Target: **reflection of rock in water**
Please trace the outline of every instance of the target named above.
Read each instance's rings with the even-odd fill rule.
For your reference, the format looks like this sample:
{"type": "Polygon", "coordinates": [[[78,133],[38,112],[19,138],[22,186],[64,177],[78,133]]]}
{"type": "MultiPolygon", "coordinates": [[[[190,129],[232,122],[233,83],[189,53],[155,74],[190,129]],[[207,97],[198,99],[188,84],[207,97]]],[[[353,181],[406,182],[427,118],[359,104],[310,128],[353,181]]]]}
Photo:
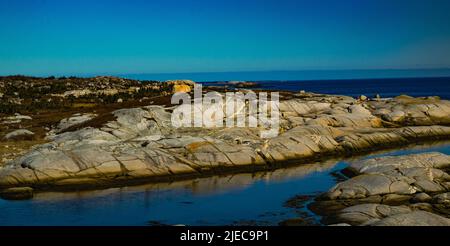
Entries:
{"type": "MultiPolygon", "coordinates": [[[[34,194],[34,198],[39,200],[66,199],[94,197],[99,197],[122,192],[127,193],[147,192],[150,194],[154,191],[174,190],[185,189],[191,190],[196,194],[207,194],[224,192],[232,190],[242,189],[259,180],[263,180],[267,182],[275,182],[301,178],[302,177],[315,172],[324,172],[333,168],[339,160],[329,160],[323,162],[311,164],[304,164],[283,169],[278,169],[268,172],[246,173],[230,175],[208,177],[191,180],[184,180],[167,183],[152,183],[143,185],[87,191],[71,192],[39,192],[34,194]]],[[[408,149],[417,150],[429,148],[435,146],[441,146],[447,142],[442,142],[429,143],[401,149],[408,149]]],[[[392,151],[377,151],[372,154],[377,156],[392,152],[392,151]]],[[[353,162],[362,158],[360,157],[345,159],[353,162]]]]}
{"type": "Polygon", "coordinates": [[[147,192],[150,194],[156,191],[160,192],[166,190],[190,190],[195,194],[203,195],[210,194],[215,194],[235,190],[244,189],[255,182],[263,180],[266,183],[284,181],[292,179],[297,179],[315,172],[322,172],[330,169],[334,167],[337,161],[330,161],[319,163],[309,164],[283,169],[279,169],[269,172],[243,173],[231,175],[215,176],[204,178],[200,178],[193,180],[185,180],[168,183],[152,183],[144,185],[122,187],[118,188],[113,188],[98,190],[71,192],[42,192],[36,193],[34,199],[41,200],[64,199],[72,199],[81,198],[98,197],[121,193],[130,193],[147,192]]]}
{"type": "Polygon", "coordinates": [[[214,177],[196,180],[192,187],[194,193],[199,194],[204,194],[221,192],[225,192],[231,190],[236,190],[245,188],[257,181],[263,181],[268,183],[273,182],[277,182],[300,178],[315,172],[322,172],[330,169],[334,167],[337,161],[326,161],[321,163],[307,164],[289,168],[275,170],[271,172],[262,172],[238,174],[220,177],[214,177]]]}

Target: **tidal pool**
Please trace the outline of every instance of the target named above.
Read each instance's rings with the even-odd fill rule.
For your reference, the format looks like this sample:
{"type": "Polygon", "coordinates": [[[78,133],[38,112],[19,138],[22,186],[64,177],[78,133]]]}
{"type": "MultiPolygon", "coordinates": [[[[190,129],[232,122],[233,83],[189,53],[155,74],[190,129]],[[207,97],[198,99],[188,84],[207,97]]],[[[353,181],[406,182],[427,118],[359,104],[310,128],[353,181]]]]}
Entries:
{"type": "Polygon", "coordinates": [[[290,198],[298,195],[313,196],[326,191],[337,183],[335,173],[346,167],[350,162],[358,159],[389,155],[401,155],[424,152],[435,151],[450,154],[450,141],[431,144],[417,145],[412,147],[375,153],[367,156],[341,160],[331,160],[319,163],[308,164],[267,172],[218,176],[178,182],[153,184],[91,191],[69,192],[52,192],[38,193],[32,200],[18,201],[0,200],[0,225],[14,226],[19,225],[67,226],[88,225],[112,226],[143,225],[175,225],[179,224],[188,225],[276,225],[283,220],[296,217],[303,217],[313,224],[318,224],[320,219],[311,212],[304,206],[293,208],[285,205],[290,198]]]}

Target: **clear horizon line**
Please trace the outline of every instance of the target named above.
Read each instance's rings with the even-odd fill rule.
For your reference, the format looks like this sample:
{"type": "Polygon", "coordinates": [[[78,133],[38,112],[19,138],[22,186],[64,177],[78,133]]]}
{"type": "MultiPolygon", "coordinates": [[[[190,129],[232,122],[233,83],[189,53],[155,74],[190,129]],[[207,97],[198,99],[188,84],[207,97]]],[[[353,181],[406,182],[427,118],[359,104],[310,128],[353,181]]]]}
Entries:
{"type": "Polygon", "coordinates": [[[40,74],[42,75],[34,74],[21,73],[9,74],[0,74],[0,77],[15,76],[44,77],[68,77],[72,76],[79,77],[111,76],[121,77],[125,76],[136,75],[136,76],[143,75],[165,75],[198,74],[222,74],[231,73],[229,74],[238,73],[272,73],[295,72],[331,72],[372,71],[372,72],[381,71],[444,71],[448,70],[450,73],[450,67],[441,67],[439,68],[366,68],[344,69],[298,69],[276,70],[242,70],[212,71],[176,72],[141,72],[119,73],[111,72],[113,73],[105,73],[101,72],[97,73],[69,73],[57,74],[59,73],[51,74],[40,74]]]}
{"type": "Polygon", "coordinates": [[[101,74],[105,74],[128,75],[140,75],[163,74],[196,74],[219,73],[250,73],[273,72],[296,72],[319,71],[403,71],[416,70],[414,71],[423,70],[450,70],[450,67],[442,67],[438,68],[367,68],[345,69],[320,69],[322,68],[315,69],[298,69],[276,70],[237,70],[215,71],[207,71],[209,72],[204,71],[182,72],[147,72],[115,73],[98,73],[101,74]]]}

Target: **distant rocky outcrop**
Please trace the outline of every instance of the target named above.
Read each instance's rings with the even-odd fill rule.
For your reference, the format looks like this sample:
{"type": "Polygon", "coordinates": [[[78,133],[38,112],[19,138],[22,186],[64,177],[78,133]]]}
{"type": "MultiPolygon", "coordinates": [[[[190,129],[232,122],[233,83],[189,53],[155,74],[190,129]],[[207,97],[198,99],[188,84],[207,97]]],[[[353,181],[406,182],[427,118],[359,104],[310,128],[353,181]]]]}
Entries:
{"type": "Polygon", "coordinates": [[[226,84],[229,85],[231,85],[237,88],[253,88],[259,86],[259,83],[255,82],[241,81],[230,81],[226,84]]]}
{"type": "Polygon", "coordinates": [[[253,88],[260,86],[260,83],[256,82],[242,81],[226,81],[224,82],[209,82],[205,84],[205,86],[211,89],[221,89],[226,88],[224,89],[230,88],[234,89],[253,88]]]}
{"type": "Polygon", "coordinates": [[[184,92],[188,93],[191,92],[191,91],[195,85],[195,82],[190,80],[170,80],[165,83],[171,87],[172,87],[172,91],[173,93],[184,92]]]}

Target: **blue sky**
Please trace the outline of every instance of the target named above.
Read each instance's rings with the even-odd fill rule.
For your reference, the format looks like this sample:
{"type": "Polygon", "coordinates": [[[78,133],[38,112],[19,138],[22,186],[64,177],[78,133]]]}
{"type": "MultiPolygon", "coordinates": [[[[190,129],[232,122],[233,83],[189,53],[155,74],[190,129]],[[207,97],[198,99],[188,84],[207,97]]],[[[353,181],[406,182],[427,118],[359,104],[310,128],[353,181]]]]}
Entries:
{"type": "Polygon", "coordinates": [[[0,0],[0,74],[59,75],[149,73],[247,71],[331,69],[442,68],[450,68],[450,0],[372,0],[324,0],[320,1],[282,0],[130,0],[126,1],[110,0],[0,0]]]}

